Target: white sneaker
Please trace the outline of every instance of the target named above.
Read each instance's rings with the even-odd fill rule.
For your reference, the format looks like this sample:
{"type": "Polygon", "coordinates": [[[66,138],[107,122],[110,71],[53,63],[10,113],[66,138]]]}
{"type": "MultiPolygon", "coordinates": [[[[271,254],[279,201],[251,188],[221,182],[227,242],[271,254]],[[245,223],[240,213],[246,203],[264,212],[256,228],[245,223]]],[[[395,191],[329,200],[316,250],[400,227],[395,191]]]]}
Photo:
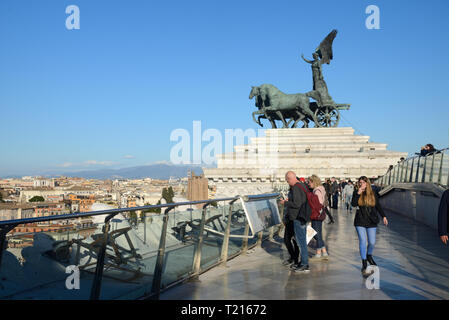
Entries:
{"type": "Polygon", "coordinates": [[[327,252],[323,252],[322,255],[322,259],[324,260],[328,260],[329,258],[329,256],[327,252]]]}
{"type": "Polygon", "coordinates": [[[316,254],[312,257],[309,259],[314,260],[321,260],[322,257],[321,252],[320,254],[316,254]]]}

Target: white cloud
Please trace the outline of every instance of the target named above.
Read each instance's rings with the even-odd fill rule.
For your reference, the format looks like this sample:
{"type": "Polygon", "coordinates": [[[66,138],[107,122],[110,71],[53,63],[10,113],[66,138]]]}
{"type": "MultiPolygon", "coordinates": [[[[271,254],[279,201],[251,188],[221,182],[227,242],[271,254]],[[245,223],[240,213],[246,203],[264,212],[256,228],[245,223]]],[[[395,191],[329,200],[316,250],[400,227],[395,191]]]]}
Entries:
{"type": "Polygon", "coordinates": [[[164,160],[162,161],[158,161],[145,163],[144,165],[151,165],[160,164],[173,165],[170,161],[166,161],[164,160]]]}
{"type": "Polygon", "coordinates": [[[125,155],[124,158],[127,159],[133,159],[136,157],[132,155],[125,155]]]}
{"type": "Polygon", "coordinates": [[[65,168],[74,166],[75,164],[70,162],[66,162],[62,164],[58,164],[57,167],[61,167],[65,168]]]}
{"type": "Polygon", "coordinates": [[[87,160],[87,161],[75,163],[71,162],[64,162],[66,163],[55,165],[58,167],[66,168],[73,167],[78,167],[83,168],[81,167],[98,166],[111,166],[119,163],[111,161],[103,161],[91,160],[87,160]]]}
{"type": "Polygon", "coordinates": [[[89,160],[82,163],[88,166],[93,165],[100,165],[109,166],[117,163],[113,162],[114,161],[99,161],[93,160],[89,160]]]}

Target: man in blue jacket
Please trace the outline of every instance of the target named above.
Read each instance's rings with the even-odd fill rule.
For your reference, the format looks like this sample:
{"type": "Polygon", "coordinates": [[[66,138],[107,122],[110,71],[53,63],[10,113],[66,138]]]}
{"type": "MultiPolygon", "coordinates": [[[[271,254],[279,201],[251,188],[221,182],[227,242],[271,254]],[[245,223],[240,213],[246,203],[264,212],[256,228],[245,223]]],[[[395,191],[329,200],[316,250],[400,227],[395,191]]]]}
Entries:
{"type": "Polygon", "coordinates": [[[439,207],[438,216],[438,230],[441,241],[445,244],[447,244],[448,240],[448,233],[449,225],[448,227],[449,219],[448,220],[449,212],[449,189],[447,189],[442,195],[439,207]]]}

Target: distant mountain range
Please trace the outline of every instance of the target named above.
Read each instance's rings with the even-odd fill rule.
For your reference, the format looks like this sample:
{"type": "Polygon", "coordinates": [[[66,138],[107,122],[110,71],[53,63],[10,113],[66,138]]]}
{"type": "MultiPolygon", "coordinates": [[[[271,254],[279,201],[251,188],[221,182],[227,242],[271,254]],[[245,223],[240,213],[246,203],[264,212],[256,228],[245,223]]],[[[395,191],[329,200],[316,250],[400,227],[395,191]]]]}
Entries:
{"type": "Polygon", "coordinates": [[[121,178],[126,179],[138,179],[147,178],[167,180],[171,177],[178,178],[187,177],[189,170],[192,170],[197,175],[203,174],[202,168],[198,166],[162,164],[151,164],[153,165],[138,166],[119,169],[107,169],[89,170],[83,171],[62,173],[61,175],[71,177],[77,177],[95,179],[117,179],[121,178]]]}
{"type": "MultiPolygon", "coordinates": [[[[154,164],[116,169],[105,169],[89,170],[69,172],[58,172],[54,171],[41,174],[41,176],[48,177],[64,176],[71,177],[77,177],[89,179],[98,179],[102,180],[109,179],[136,179],[149,178],[167,180],[171,177],[176,178],[180,178],[187,177],[189,170],[193,171],[197,176],[203,173],[201,166],[183,165],[176,165],[164,163],[156,163],[154,164]]],[[[16,175],[9,177],[13,178],[19,178],[22,176],[16,175]]]]}

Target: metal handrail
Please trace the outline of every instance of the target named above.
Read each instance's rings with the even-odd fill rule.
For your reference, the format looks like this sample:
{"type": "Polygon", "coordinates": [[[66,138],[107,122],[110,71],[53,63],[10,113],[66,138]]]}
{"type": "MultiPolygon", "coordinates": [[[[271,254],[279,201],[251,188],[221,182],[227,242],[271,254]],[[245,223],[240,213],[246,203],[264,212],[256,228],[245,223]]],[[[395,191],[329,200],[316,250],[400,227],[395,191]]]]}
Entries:
{"type": "MultiPolygon", "coordinates": [[[[29,218],[10,220],[0,220],[0,228],[6,225],[19,224],[24,224],[50,221],[57,220],[66,220],[78,218],[83,217],[88,217],[93,216],[126,212],[131,212],[135,211],[146,210],[154,208],[159,208],[176,207],[180,206],[210,203],[226,201],[238,200],[240,196],[233,197],[214,199],[184,202],[163,204],[157,205],[150,205],[137,207],[102,210],[80,213],[76,213],[59,215],[43,217],[29,218]]],[[[265,198],[273,198],[279,196],[279,193],[271,193],[273,194],[251,195],[246,196],[249,201],[256,200],[261,200],[265,198]]],[[[158,213],[153,215],[159,215],[158,213]]]]}
{"type": "MultiPolygon", "coordinates": [[[[102,215],[106,215],[104,222],[102,243],[98,254],[94,279],[92,285],[90,297],[91,300],[96,300],[100,298],[101,284],[103,275],[104,261],[111,219],[119,213],[146,210],[154,208],[167,208],[163,214],[163,226],[160,239],[156,265],[154,271],[154,277],[151,292],[154,298],[158,299],[160,294],[162,274],[162,268],[164,260],[166,235],[168,224],[168,213],[173,209],[180,206],[188,205],[203,204],[201,224],[200,223],[199,238],[195,244],[196,248],[194,262],[192,266],[192,271],[191,278],[197,278],[200,272],[201,266],[201,251],[205,226],[206,208],[216,202],[229,201],[230,206],[242,196],[236,196],[234,197],[174,203],[127,208],[112,209],[62,215],[43,217],[8,220],[0,221],[0,269],[3,253],[6,248],[6,234],[20,224],[26,224],[59,220],[65,220],[102,215]]],[[[245,196],[245,201],[254,201],[279,197],[280,193],[270,193],[272,194],[251,195],[245,196]]],[[[230,234],[229,233],[229,226],[224,235],[222,251],[227,253],[230,234]]],[[[242,252],[245,252],[247,248],[247,241],[243,245],[242,252]]],[[[245,229],[245,236],[248,236],[248,220],[245,229]]],[[[226,259],[223,255],[219,259],[226,264],[226,259]]],[[[232,212],[230,207],[229,217],[232,212]]],[[[155,213],[151,216],[162,214],[155,213]]]]}
{"type": "Polygon", "coordinates": [[[378,177],[375,182],[383,188],[396,182],[409,182],[422,183],[426,182],[426,175],[429,174],[429,182],[449,186],[449,177],[446,185],[442,180],[443,158],[449,150],[449,148],[444,148],[428,154],[424,156],[416,155],[403,160],[390,169],[382,176],[378,177]],[[435,163],[435,155],[441,154],[441,159],[439,163],[435,163]],[[437,181],[434,181],[434,175],[437,171],[438,177],[437,181]],[[430,172],[428,171],[427,164],[431,162],[430,172]],[[404,167],[405,165],[405,173],[403,178],[403,176],[404,167]],[[428,161],[428,157],[432,157],[432,159],[428,161]],[[411,161],[410,172],[409,169],[409,164],[411,161]],[[423,166],[421,171],[420,169],[421,165],[423,166]],[[424,161],[420,161],[422,157],[424,161]],[[392,173],[396,171],[396,175],[392,173]],[[401,174],[398,174],[400,170],[401,174]]]}

